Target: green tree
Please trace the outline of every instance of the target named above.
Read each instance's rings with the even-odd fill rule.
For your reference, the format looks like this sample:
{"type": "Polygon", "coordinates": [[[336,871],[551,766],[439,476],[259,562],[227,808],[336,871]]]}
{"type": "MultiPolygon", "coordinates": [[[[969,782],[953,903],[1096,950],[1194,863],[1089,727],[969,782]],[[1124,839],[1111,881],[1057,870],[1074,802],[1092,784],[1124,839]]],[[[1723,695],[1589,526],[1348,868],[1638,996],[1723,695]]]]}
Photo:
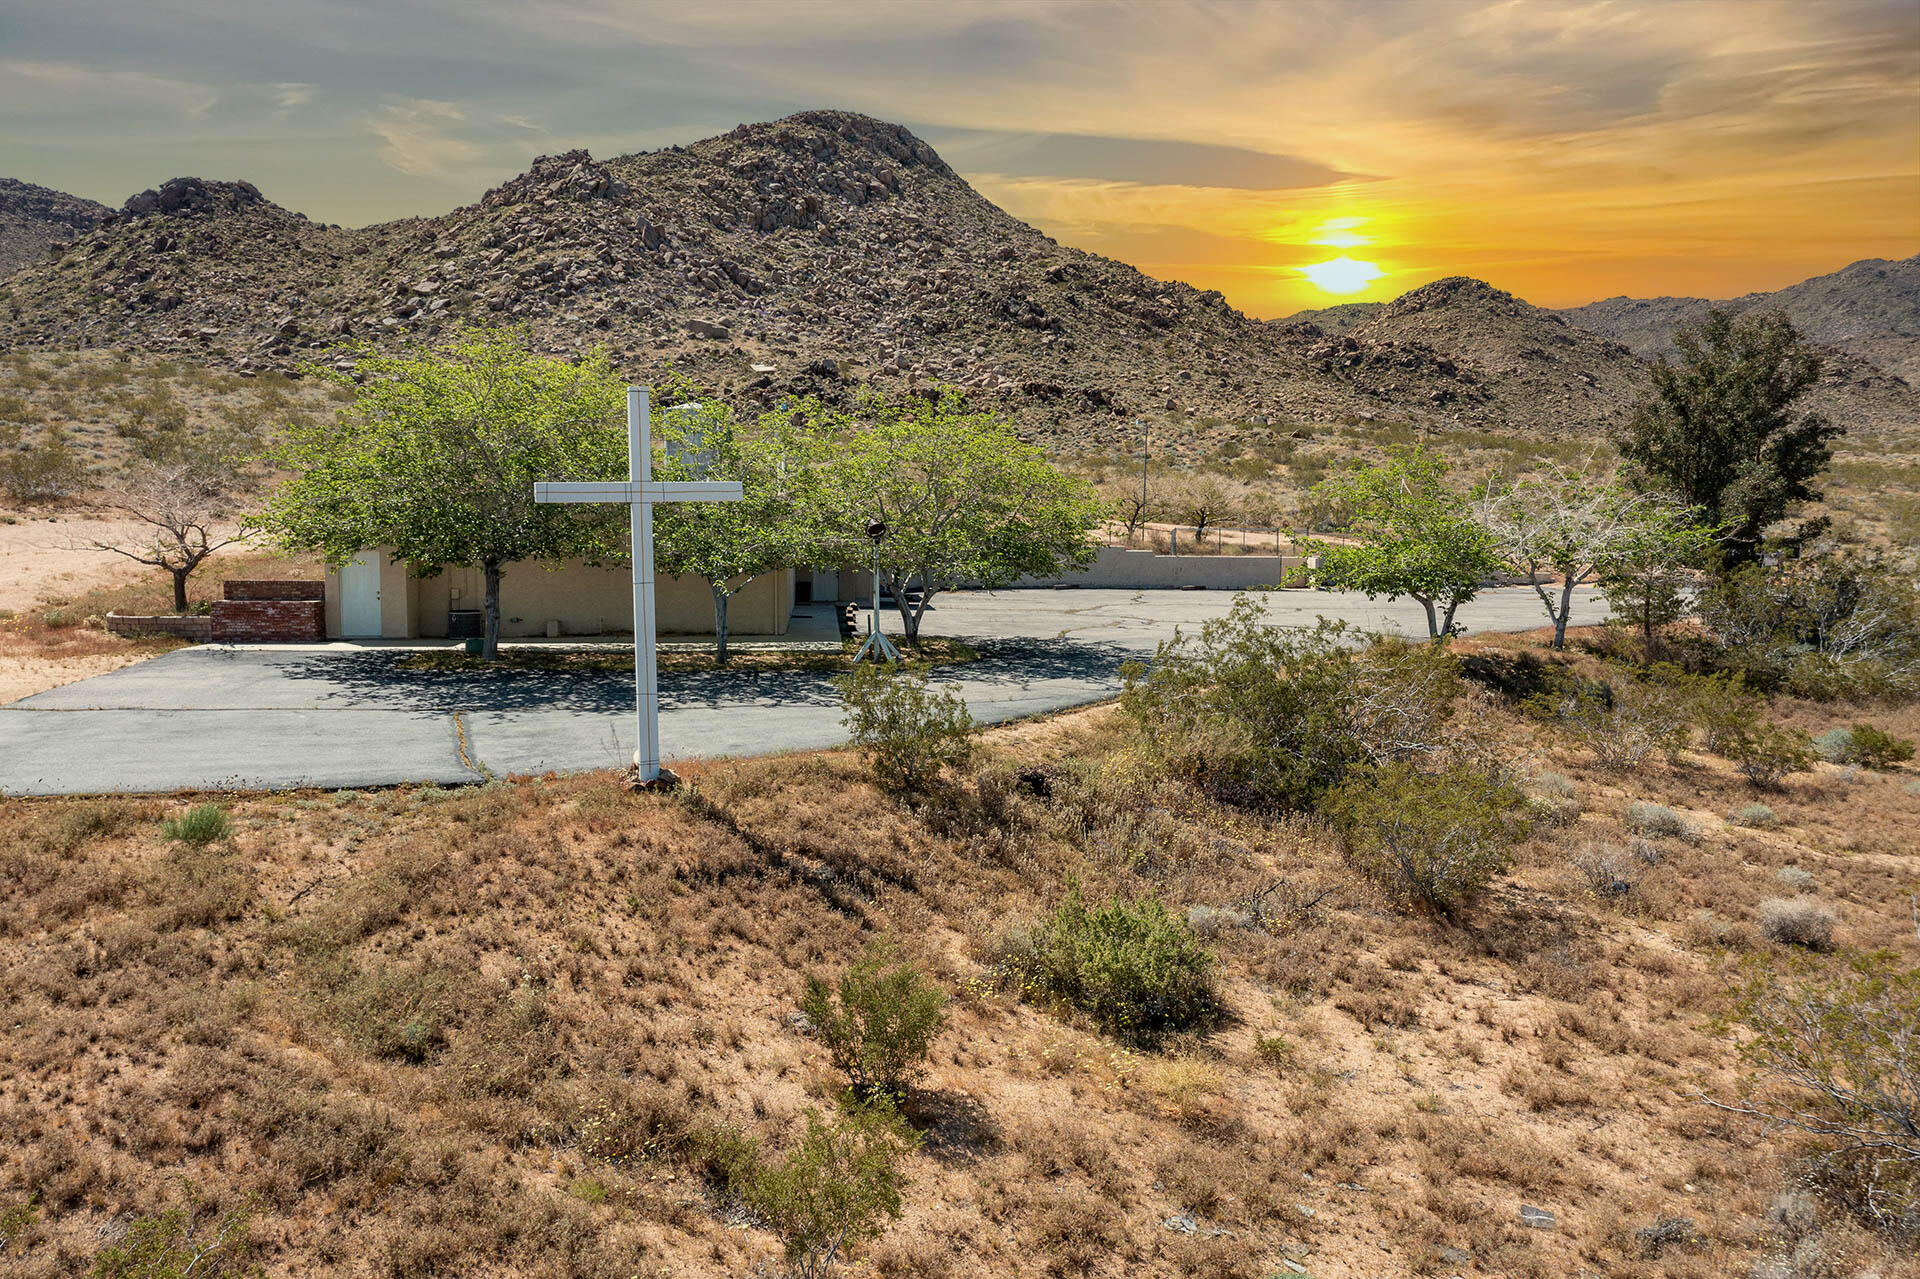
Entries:
{"type": "Polygon", "coordinates": [[[1785,313],[1774,311],[1735,315],[1715,309],[1698,328],[1681,328],[1675,339],[1681,357],[1677,365],[1661,357],[1651,370],[1652,388],[1618,437],[1621,453],[1644,486],[1671,491],[1685,507],[1697,508],[1705,525],[1718,530],[1726,562],[1736,565],[1757,560],[1764,529],[1789,514],[1797,504],[1821,496],[1813,482],[1831,459],[1831,440],[1844,430],[1797,406],[1820,377],[1822,358],[1803,344],[1785,313]]]}
{"type": "Polygon", "coordinates": [[[1356,543],[1309,542],[1310,552],[1319,556],[1318,582],[1363,592],[1370,598],[1410,596],[1424,607],[1431,638],[1450,635],[1458,607],[1469,601],[1502,566],[1488,533],[1474,518],[1464,497],[1448,486],[1446,462],[1423,447],[1398,451],[1385,464],[1359,467],[1328,477],[1313,488],[1313,502],[1334,512],[1335,527],[1361,540],[1356,543]]]}
{"type": "Polygon", "coordinates": [[[450,564],[480,564],[485,580],[484,657],[497,657],[503,567],[525,561],[625,557],[625,526],[597,510],[533,503],[535,481],[605,479],[626,474],[622,385],[603,352],[571,363],[538,355],[515,330],[472,330],[428,350],[392,356],[363,351],[357,373],[365,382],[352,406],[333,423],[295,425],[276,460],[294,475],[273,494],[258,523],[284,545],[318,551],[331,563],[344,563],[366,549],[385,546],[422,576],[450,564]]]}
{"type": "Polygon", "coordinates": [[[916,639],[927,606],[938,593],[968,584],[988,589],[1005,586],[1025,575],[1049,575],[1091,562],[1095,552],[1089,536],[1106,512],[1090,485],[1048,464],[1040,450],[1017,439],[1006,425],[988,414],[966,412],[956,396],[913,400],[901,405],[872,400],[873,421],[847,438],[832,469],[835,486],[847,501],[841,520],[845,551],[868,549],[857,533],[870,519],[883,521],[888,529],[878,548],[881,573],[894,598],[908,639],[916,639]]]}
{"type": "Polygon", "coordinates": [[[742,425],[723,407],[671,410],[661,415],[660,433],[668,445],[668,457],[655,471],[665,478],[698,478],[741,481],[744,495],[741,501],[668,503],[655,508],[656,564],[664,572],[697,576],[708,584],[714,600],[717,662],[728,661],[728,609],[731,598],[763,575],[825,557],[828,511],[824,441],[802,426],[810,404],[763,415],[756,424],[742,425]]]}
{"type": "Polygon", "coordinates": [[[1650,518],[1629,524],[1599,575],[1599,584],[1612,612],[1638,627],[1644,639],[1652,641],[1657,631],[1684,616],[1689,603],[1687,589],[1712,558],[1714,539],[1711,530],[1679,518],[1650,518]]]}
{"type": "Polygon", "coordinates": [[[1634,560],[1685,547],[1690,520],[1666,498],[1652,494],[1637,494],[1584,472],[1556,469],[1490,491],[1482,517],[1502,555],[1518,570],[1527,574],[1552,623],[1554,649],[1563,648],[1575,588],[1582,584],[1628,567],[1634,560]]]}

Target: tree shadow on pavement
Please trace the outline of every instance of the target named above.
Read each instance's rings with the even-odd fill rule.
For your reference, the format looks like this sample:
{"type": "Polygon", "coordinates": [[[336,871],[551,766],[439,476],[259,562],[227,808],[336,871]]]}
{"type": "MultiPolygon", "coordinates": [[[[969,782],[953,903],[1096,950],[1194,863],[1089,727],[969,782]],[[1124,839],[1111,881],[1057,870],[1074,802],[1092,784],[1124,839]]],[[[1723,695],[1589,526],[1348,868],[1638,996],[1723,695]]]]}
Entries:
{"type": "MultiPolygon", "coordinates": [[[[506,667],[438,669],[407,666],[410,650],[375,649],[348,653],[312,653],[281,665],[281,673],[290,680],[318,682],[317,702],[413,710],[424,714],[562,711],[591,714],[631,712],[635,698],[631,673],[506,667]]],[[[993,641],[980,645],[981,660],[936,669],[931,677],[936,685],[1021,686],[1045,680],[1117,681],[1120,663],[1140,655],[1122,645],[1064,639],[993,641]]],[[[662,708],[838,707],[840,699],[828,673],[745,669],[661,673],[659,679],[662,708]]]]}

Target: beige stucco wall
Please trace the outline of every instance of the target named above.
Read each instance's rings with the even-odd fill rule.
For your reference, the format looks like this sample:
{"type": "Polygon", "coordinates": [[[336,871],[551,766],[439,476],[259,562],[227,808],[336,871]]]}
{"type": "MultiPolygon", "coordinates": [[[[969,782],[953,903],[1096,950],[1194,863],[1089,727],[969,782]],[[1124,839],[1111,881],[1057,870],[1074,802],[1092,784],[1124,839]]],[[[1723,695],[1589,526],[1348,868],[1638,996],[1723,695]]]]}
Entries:
{"type": "MultiPolygon", "coordinates": [[[[632,632],[632,603],[629,571],[623,566],[598,567],[575,561],[554,568],[536,563],[508,564],[501,578],[501,636],[511,638],[545,636],[549,621],[559,621],[562,636],[632,632]]],[[[484,577],[479,566],[450,566],[434,576],[415,578],[402,566],[387,565],[384,554],[381,587],[384,637],[445,637],[449,610],[480,610],[484,601],[484,577]]],[[[729,632],[734,636],[787,634],[791,616],[794,577],[789,570],[762,576],[734,596],[729,609],[729,632]]],[[[656,583],[657,632],[664,635],[711,635],[714,631],[712,594],[704,581],[689,577],[662,577],[656,583]]],[[[340,634],[339,575],[330,571],[327,577],[327,633],[335,638],[340,634]]]]}

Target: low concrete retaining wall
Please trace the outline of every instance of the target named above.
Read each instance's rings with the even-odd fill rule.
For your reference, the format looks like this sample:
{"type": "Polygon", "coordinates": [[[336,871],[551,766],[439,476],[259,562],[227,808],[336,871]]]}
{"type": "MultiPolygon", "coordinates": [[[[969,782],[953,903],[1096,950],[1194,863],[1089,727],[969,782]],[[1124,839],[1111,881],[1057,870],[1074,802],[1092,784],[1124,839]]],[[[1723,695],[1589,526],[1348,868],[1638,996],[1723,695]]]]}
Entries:
{"type": "Polygon", "coordinates": [[[108,632],[124,636],[171,635],[198,643],[210,643],[213,633],[213,617],[206,615],[173,616],[125,615],[110,613],[103,619],[108,632]]]}
{"type": "Polygon", "coordinates": [[[1186,587],[1241,590],[1275,586],[1284,582],[1288,574],[1305,563],[1301,557],[1277,555],[1163,555],[1146,550],[1104,546],[1097,548],[1095,562],[1086,570],[1054,577],[1027,577],[1015,582],[1016,587],[1078,586],[1088,588],[1129,589],[1168,589],[1186,587]]]}

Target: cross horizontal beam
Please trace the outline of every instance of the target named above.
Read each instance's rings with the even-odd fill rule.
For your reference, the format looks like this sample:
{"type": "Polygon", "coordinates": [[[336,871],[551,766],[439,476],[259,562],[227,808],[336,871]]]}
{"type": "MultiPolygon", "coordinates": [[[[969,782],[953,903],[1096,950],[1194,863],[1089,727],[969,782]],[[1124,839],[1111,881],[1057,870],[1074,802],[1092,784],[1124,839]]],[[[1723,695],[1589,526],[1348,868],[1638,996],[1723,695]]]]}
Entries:
{"type": "Polygon", "coordinates": [[[744,495],[742,482],[737,481],[645,481],[537,482],[534,486],[534,500],[538,503],[608,503],[629,504],[688,501],[718,501],[741,500],[744,495]]]}

